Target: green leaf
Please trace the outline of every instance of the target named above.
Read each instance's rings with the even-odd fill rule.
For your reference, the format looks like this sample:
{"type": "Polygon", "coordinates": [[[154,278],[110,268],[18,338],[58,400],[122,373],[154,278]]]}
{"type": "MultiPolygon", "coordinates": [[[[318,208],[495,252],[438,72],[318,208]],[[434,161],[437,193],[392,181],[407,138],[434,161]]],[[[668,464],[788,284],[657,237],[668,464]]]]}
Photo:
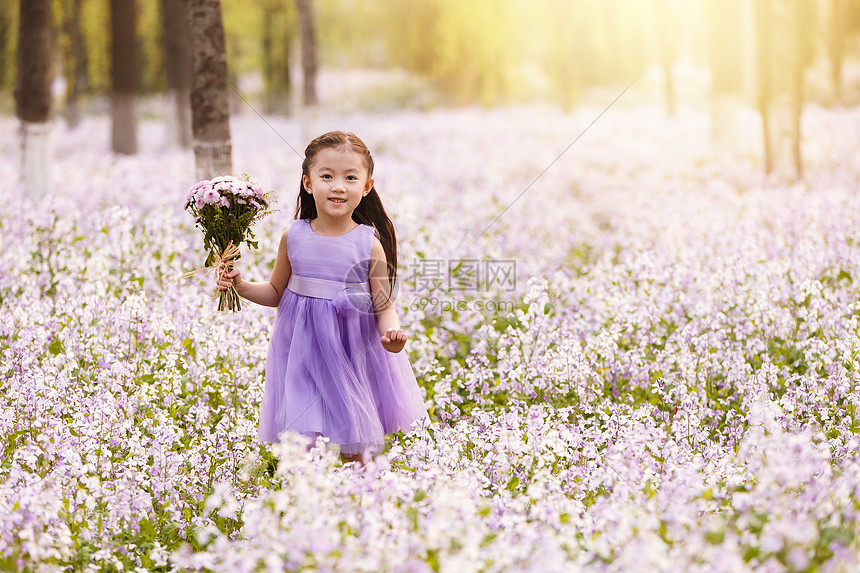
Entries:
{"type": "Polygon", "coordinates": [[[712,531],[705,534],[705,540],[709,543],[713,545],[718,545],[722,544],[725,538],[726,531],[725,529],[717,531],[712,531]]]}
{"type": "Polygon", "coordinates": [[[49,345],[48,349],[50,353],[56,356],[64,351],[64,347],[61,341],[55,338],[49,345]]]}

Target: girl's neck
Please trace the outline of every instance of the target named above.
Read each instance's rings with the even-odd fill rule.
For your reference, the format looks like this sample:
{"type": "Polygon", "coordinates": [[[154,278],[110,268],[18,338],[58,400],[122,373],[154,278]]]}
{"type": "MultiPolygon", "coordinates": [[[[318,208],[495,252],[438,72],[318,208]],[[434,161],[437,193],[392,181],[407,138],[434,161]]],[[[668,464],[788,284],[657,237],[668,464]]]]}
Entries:
{"type": "Polygon", "coordinates": [[[325,236],[339,236],[349,232],[359,225],[352,220],[350,215],[334,218],[327,215],[318,213],[316,218],[309,220],[312,230],[317,234],[325,236]]]}

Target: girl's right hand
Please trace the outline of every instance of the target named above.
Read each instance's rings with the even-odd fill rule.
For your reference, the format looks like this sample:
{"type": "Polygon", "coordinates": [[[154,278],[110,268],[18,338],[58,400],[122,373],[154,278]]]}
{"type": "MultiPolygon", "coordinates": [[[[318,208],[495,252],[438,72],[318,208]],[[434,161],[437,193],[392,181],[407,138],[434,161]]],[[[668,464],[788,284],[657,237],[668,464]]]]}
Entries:
{"type": "Polygon", "coordinates": [[[226,290],[232,286],[235,288],[239,286],[242,282],[241,273],[238,268],[234,268],[233,270],[222,275],[217,285],[218,290],[226,290]]]}

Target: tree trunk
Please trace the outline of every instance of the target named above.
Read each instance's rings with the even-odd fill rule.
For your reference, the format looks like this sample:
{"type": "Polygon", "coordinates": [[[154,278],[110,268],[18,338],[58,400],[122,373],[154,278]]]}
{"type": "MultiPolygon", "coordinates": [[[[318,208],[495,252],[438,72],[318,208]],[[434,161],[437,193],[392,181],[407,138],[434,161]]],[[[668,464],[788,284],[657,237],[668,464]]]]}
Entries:
{"type": "Polygon", "coordinates": [[[17,61],[18,70],[15,90],[16,114],[20,121],[20,173],[25,192],[36,201],[48,192],[50,172],[48,146],[51,97],[50,88],[50,65],[52,45],[51,24],[51,0],[20,0],[19,25],[17,61]]]}
{"type": "Polygon", "coordinates": [[[137,153],[137,121],[138,63],[135,27],[135,0],[110,0],[112,41],[111,60],[112,87],[111,100],[112,135],[112,147],[115,152],[129,155],[137,153]]]}
{"type": "Polygon", "coordinates": [[[316,83],[318,69],[316,41],[312,7],[312,0],[296,0],[300,24],[302,43],[303,96],[305,106],[311,106],[316,105],[318,101],[316,83]]]}
{"type": "Polygon", "coordinates": [[[265,105],[266,113],[290,113],[291,83],[290,70],[293,15],[289,7],[289,0],[269,0],[263,3],[263,11],[264,25],[262,34],[264,87],[265,93],[265,105]]]}
{"type": "Polygon", "coordinates": [[[739,110],[741,106],[742,74],[742,57],[741,45],[742,11],[741,0],[709,0],[706,14],[710,23],[709,52],[711,79],[711,136],[713,141],[728,148],[732,148],[737,142],[739,127],[739,110]]]}
{"type": "Polygon", "coordinates": [[[588,20],[583,6],[564,0],[552,3],[553,13],[556,17],[551,28],[546,30],[552,44],[558,48],[550,51],[547,57],[547,66],[550,78],[554,85],[554,95],[561,104],[564,113],[570,113],[580,102],[586,79],[586,71],[585,66],[590,56],[588,48],[589,37],[587,28],[588,20]]]}
{"type": "Polygon", "coordinates": [[[168,98],[173,107],[172,117],[167,121],[169,145],[187,149],[192,146],[191,91],[191,50],[187,25],[182,0],[162,0],[163,45],[168,93],[168,98]]]}
{"type": "Polygon", "coordinates": [[[274,84],[273,80],[274,70],[274,59],[273,55],[274,35],[274,15],[269,4],[265,4],[263,8],[262,53],[263,61],[264,97],[265,106],[264,107],[266,114],[272,114],[274,106],[274,84]]]}
{"type": "Polygon", "coordinates": [[[758,0],[754,2],[754,13],[756,28],[758,76],[759,81],[758,90],[758,106],[762,122],[763,145],[765,173],[769,174],[773,169],[773,163],[770,134],[769,115],[769,105],[771,97],[771,32],[770,27],[772,16],[771,0],[758,0]]]}
{"type": "Polygon", "coordinates": [[[802,138],[801,119],[803,104],[803,94],[804,72],[806,66],[804,48],[805,27],[809,25],[803,5],[804,0],[792,3],[791,21],[793,25],[794,37],[790,42],[792,59],[790,63],[791,83],[790,89],[791,95],[791,153],[795,177],[802,177],[803,169],[801,143],[802,138]]]}
{"type": "Polygon", "coordinates": [[[665,102],[667,115],[671,117],[675,114],[676,101],[674,81],[672,70],[675,57],[675,43],[676,32],[670,22],[670,7],[666,5],[667,0],[657,0],[657,8],[656,12],[661,64],[663,71],[665,102]]]}
{"type": "Polygon", "coordinates": [[[72,0],[65,15],[63,26],[67,41],[64,47],[64,72],[66,80],[66,101],[65,118],[70,128],[74,128],[79,125],[81,117],[80,102],[79,98],[85,81],[85,52],[80,24],[82,0],[72,0]]]}
{"type": "Polygon", "coordinates": [[[184,0],[186,17],[191,42],[192,66],[191,98],[192,122],[197,179],[202,180],[232,173],[232,153],[229,120],[229,96],[227,82],[227,63],[220,0],[184,0]]]}
{"type": "Polygon", "coordinates": [[[830,5],[830,32],[828,35],[828,44],[831,68],[831,77],[833,89],[833,103],[837,105],[841,104],[842,96],[841,86],[842,82],[843,46],[846,25],[843,22],[847,12],[845,4],[845,0],[831,0],[830,5]]]}
{"type": "Polygon", "coordinates": [[[784,179],[793,180],[802,175],[801,132],[801,117],[803,105],[804,70],[812,60],[815,23],[815,13],[813,0],[771,1],[762,0],[755,3],[759,11],[757,15],[760,40],[760,56],[764,59],[760,73],[765,89],[767,103],[763,109],[763,119],[768,132],[770,150],[771,170],[784,179]]]}

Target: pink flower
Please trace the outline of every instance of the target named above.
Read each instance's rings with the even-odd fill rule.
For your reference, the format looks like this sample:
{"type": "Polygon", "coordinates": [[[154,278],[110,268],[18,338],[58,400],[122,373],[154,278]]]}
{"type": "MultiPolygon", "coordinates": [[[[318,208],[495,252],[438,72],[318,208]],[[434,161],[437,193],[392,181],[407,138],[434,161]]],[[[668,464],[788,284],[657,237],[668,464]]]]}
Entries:
{"type": "Polygon", "coordinates": [[[220,202],[221,197],[219,193],[214,189],[207,189],[203,194],[203,204],[216,204],[220,202]]]}
{"type": "Polygon", "coordinates": [[[186,203],[186,208],[194,201],[198,199],[206,190],[212,188],[212,183],[208,180],[202,180],[195,184],[188,190],[185,203],[186,203]]]}

